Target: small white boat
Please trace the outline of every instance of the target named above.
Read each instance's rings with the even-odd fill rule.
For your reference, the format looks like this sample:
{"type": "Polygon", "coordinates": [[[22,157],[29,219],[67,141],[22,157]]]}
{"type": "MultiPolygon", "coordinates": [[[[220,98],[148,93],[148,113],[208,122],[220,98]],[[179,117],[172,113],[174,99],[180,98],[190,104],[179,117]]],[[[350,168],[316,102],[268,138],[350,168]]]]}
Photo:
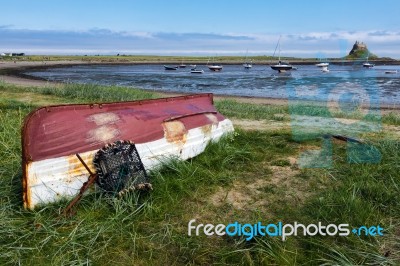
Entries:
{"type": "Polygon", "coordinates": [[[386,69],[385,74],[395,74],[399,72],[396,70],[387,70],[386,69]]]}
{"type": "Polygon", "coordinates": [[[190,65],[191,69],[195,69],[197,66],[198,65],[192,64],[190,65]]]}
{"type": "Polygon", "coordinates": [[[183,63],[183,60],[180,65],[177,67],[182,68],[186,68],[186,64],[183,63]]]}
{"type": "Polygon", "coordinates": [[[222,65],[219,65],[214,63],[214,59],[213,58],[213,62],[210,66],[209,64],[210,58],[207,63],[207,67],[212,71],[218,72],[222,70],[223,69],[222,65]]]}
{"type": "Polygon", "coordinates": [[[249,69],[252,68],[252,63],[251,62],[249,63],[244,63],[243,66],[245,69],[249,69]]]}
{"type": "Polygon", "coordinates": [[[374,67],[374,64],[372,64],[368,62],[369,57],[369,53],[367,59],[366,57],[366,62],[363,63],[363,67],[367,68],[371,68],[374,67]]]}
{"type": "Polygon", "coordinates": [[[315,65],[318,67],[328,67],[329,65],[329,63],[327,62],[322,62],[315,65]]]}
{"type": "MultiPolygon", "coordinates": [[[[328,66],[329,68],[329,63],[327,62],[321,62],[316,64],[315,65],[320,68],[321,68],[321,72],[329,72],[328,66]]],[[[321,59],[319,60],[321,61],[321,59]]]]}
{"type": "Polygon", "coordinates": [[[207,67],[212,71],[218,72],[222,70],[223,67],[220,65],[212,65],[207,67]]]}
{"type": "Polygon", "coordinates": [[[363,62],[363,67],[367,68],[371,68],[374,67],[374,64],[368,63],[370,62],[365,62],[364,64],[363,62]]]}
{"type": "Polygon", "coordinates": [[[200,70],[193,68],[193,70],[192,68],[190,72],[194,74],[203,74],[204,72],[204,70],[200,69],[200,70]]]}
{"type": "Polygon", "coordinates": [[[243,66],[245,69],[249,69],[252,68],[252,60],[248,61],[248,57],[247,56],[248,50],[246,50],[246,54],[245,61],[243,64],[243,66]]]}

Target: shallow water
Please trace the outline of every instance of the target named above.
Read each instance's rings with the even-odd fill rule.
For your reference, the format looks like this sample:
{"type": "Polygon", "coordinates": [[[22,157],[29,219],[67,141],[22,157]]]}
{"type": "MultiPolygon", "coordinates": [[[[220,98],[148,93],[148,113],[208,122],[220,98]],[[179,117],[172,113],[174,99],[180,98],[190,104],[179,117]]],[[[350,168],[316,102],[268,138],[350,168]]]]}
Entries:
{"type": "Polygon", "coordinates": [[[259,97],[299,99],[306,99],[324,101],[328,100],[364,103],[368,102],[372,105],[387,104],[400,104],[400,66],[377,66],[371,69],[366,69],[361,66],[351,66],[333,65],[329,66],[330,72],[324,73],[317,67],[313,65],[298,65],[298,70],[280,74],[265,65],[254,65],[252,69],[246,70],[240,65],[226,65],[221,72],[212,72],[205,66],[198,65],[197,69],[203,69],[205,74],[192,74],[189,67],[175,71],[165,71],[163,65],[91,65],[89,66],[73,66],[29,72],[25,74],[44,78],[48,80],[75,83],[87,83],[107,85],[116,85],[171,92],[200,93],[211,92],[216,94],[259,97]],[[385,70],[399,70],[397,74],[385,74],[385,70]]]}

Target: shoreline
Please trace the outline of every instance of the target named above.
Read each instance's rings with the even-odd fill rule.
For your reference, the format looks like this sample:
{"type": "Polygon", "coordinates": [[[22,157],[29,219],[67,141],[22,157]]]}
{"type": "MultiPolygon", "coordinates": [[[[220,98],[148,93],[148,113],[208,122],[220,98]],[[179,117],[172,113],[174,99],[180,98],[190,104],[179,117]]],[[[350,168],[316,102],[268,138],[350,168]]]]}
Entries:
{"type": "MultiPolygon", "coordinates": [[[[13,62],[15,61],[8,61],[4,62],[0,62],[0,81],[20,86],[29,86],[38,87],[52,85],[61,86],[66,83],[49,81],[45,79],[24,74],[23,72],[29,70],[37,70],[49,68],[59,68],[68,66],[91,65],[125,65],[148,64],[142,62],[138,63],[128,62],[123,63],[107,62],[66,61],[49,61],[43,62],[21,61],[13,62]]],[[[284,106],[289,104],[288,99],[282,98],[272,98],[262,97],[244,96],[224,95],[214,94],[214,100],[234,100],[241,103],[247,103],[261,105],[273,105],[284,106]]],[[[170,97],[182,95],[186,95],[188,93],[174,92],[167,92],[155,89],[156,90],[146,90],[139,88],[135,88],[145,91],[151,91],[159,94],[164,97],[170,97]]],[[[380,108],[383,112],[392,111],[400,111],[400,105],[392,104],[381,104],[379,110],[380,108]]],[[[321,105],[326,105],[326,103],[318,101],[307,101],[306,104],[321,105]]],[[[336,107],[335,103],[329,101],[328,106],[331,107],[336,107]]],[[[366,105],[361,108],[365,109],[366,105]]],[[[159,62],[156,64],[163,64],[159,62]]]]}
{"type": "MultiPolygon", "coordinates": [[[[118,63],[110,62],[112,63],[99,62],[69,61],[51,61],[43,63],[41,62],[29,62],[25,61],[16,63],[12,62],[0,63],[0,79],[7,83],[23,86],[36,86],[36,87],[52,85],[63,85],[64,83],[49,81],[45,79],[24,74],[23,72],[29,70],[36,70],[49,68],[59,68],[68,66],[91,65],[125,65],[146,64],[148,63],[118,63]]],[[[220,95],[214,94],[214,99],[219,100],[228,99],[235,100],[242,103],[262,104],[271,105],[288,105],[288,99],[265,98],[225,95],[220,95]]],[[[158,93],[162,96],[169,97],[184,95],[187,93],[175,92],[167,92],[159,90],[146,90],[139,88],[135,88],[145,91],[150,91],[158,93]]]]}

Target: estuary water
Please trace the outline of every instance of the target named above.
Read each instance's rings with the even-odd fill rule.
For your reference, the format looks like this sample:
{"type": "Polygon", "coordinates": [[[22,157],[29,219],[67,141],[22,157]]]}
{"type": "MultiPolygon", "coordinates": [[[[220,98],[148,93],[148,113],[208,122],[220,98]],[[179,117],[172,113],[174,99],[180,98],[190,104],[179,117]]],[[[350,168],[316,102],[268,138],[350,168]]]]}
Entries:
{"type": "Polygon", "coordinates": [[[203,69],[205,74],[191,74],[189,66],[173,71],[164,70],[163,65],[94,65],[72,66],[34,71],[30,71],[26,74],[52,81],[71,83],[83,83],[107,85],[114,85],[169,92],[202,93],[210,92],[215,94],[239,96],[276,98],[303,99],[323,101],[332,100],[364,102],[368,102],[372,105],[386,104],[391,105],[400,105],[400,66],[376,66],[370,69],[364,68],[360,65],[349,66],[341,65],[329,65],[329,72],[324,72],[314,65],[295,65],[299,69],[282,73],[272,70],[268,65],[254,65],[252,69],[247,70],[241,65],[224,65],[222,72],[212,72],[204,65],[198,65],[197,69],[203,69]],[[387,74],[386,70],[397,70],[397,73],[387,74]]]}

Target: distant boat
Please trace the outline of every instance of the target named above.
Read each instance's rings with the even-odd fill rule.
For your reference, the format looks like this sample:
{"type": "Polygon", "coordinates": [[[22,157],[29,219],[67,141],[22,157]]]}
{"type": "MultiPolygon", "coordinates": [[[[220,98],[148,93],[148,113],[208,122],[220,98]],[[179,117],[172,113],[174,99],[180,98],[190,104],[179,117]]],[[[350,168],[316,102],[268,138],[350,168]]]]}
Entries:
{"type": "Polygon", "coordinates": [[[374,64],[372,64],[368,62],[368,58],[367,57],[367,62],[365,62],[363,63],[363,67],[367,68],[371,68],[374,67],[374,64]]]}
{"type": "Polygon", "coordinates": [[[328,66],[329,68],[329,63],[327,62],[322,62],[322,60],[320,57],[320,63],[314,64],[318,67],[321,68],[321,72],[329,72],[328,66]]]}
{"type": "Polygon", "coordinates": [[[248,52],[248,50],[246,50],[246,54],[245,61],[243,64],[243,66],[245,69],[249,69],[252,68],[252,60],[249,61],[247,56],[248,52]]]}
{"type": "Polygon", "coordinates": [[[176,66],[168,66],[164,65],[165,70],[176,70],[179,68],[176,66]]]}
{"type": "Polygon", "coordinates": [[[279,48],[279,59],[278,64],[269,66],[274,70],[276,70],[280,72],[280,73],[288,71],[293,69],[293,66],[286,62],[282,62],[280,58],[280,50],[281,52],[280,46],[280,42],[281,36],[280,36],[276,47],[273,56],[275,56],[275,51],[276,53],[277,48],[279,48]]]}
{"type": "Polygon", "coordinates": [[[280,62],[276,65],[272,65],[271,68],[274,70],[276,70],[280,72],[285,72],[289,70],[292,70],[293,68],[293,66],[287,63],[279,61],[280,62]]]}
{"type": "Polygon", "coordinates": [[[318,67],[328,67],[329,65],[329,63],[327,62],[322,62],[315,65],[318,67]]]}
{"type": "Polygon", "coordinates": [[[370,62],[365,62],[364,64],[363,62],[363,67],[370,68],[374,67],[374,64],[368,63],[370,62]]]}
{"type": "Polygon", "coordinates": [[[243,66],[245,69],[249,69],[252,68],[252,61],[248,62],[250,63],[244,63],[243,66]]]}
{"type": "Polygon", "coordinates": [[[371,68],[374,67],[374,64],[369,63],[368,60],[369,56],[365,59],[367,59],[366,62],[363,63],[363,67],[367,68],[371,68]]]}
{"type": "Polygon", "coordinates": [[[222,70],[222,66],[218,65],[212,65],[207,67],[209,68],[209,69],[213,71],[217,72],[222,70]]]}
{"type": "Polygon", "coordinates": [[[386,69],[385,74],[395,74],[399,72],[396,70],[387,70],[386,69]]]}
{"type": "Polygon", "coordinates": [[[221,71],[223,67],[220,65],[212,65],[208,66],[209,69],[213,71],[217,72],[221,71]]]}
{"type": "Polygon", "coordinates": [[[179,68],[186,68],[186,66],[183,62],[182,60],[182,62],[179,66],[179,68]]]}
{"type": "Polygon", "coordinates": [[[222,70],[223,66],[222,68],[222,65],[215,64],[214,61],[210,66],[209,63],[210,60],[208,60],[207,65],[208,68],[212,71],[218,72],[222,70]]]}
{"type": "Polygon", "coordinates": [[[190,66],[193,70],[194,69],[197,67],[195,64],[191,64],[190,66]]]}
{"type": "Polygon", "coordinates": [[[190,72],[194,74],[203,74],[204,72],[205,71],[201,69],[199,70],[198,70],[194,68],[192,68],[190,72]]]}

